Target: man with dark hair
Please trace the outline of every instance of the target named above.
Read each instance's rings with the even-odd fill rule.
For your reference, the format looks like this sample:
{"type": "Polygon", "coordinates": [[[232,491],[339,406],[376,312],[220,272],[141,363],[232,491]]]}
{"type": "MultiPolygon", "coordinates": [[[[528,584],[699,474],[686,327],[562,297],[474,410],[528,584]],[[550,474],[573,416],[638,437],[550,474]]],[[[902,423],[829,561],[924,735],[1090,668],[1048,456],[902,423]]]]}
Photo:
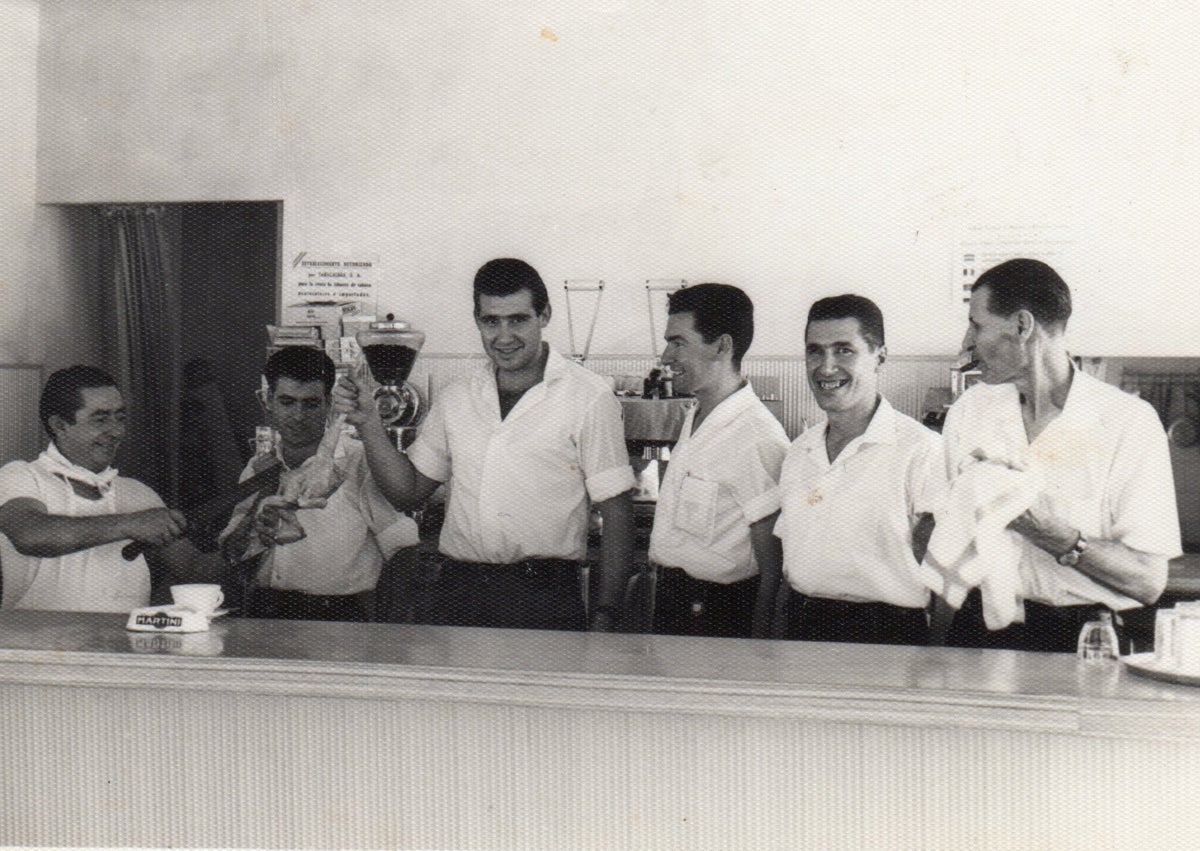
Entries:
{"type": "Polygon", "coordinates": [[[740,363],[753,338],[753,302],[737,287],[707,283],[685,288],[670,295],[662,364],[673,371],[676,391],[695,396],[697,403],[688,410],[661,485],[648,556],[659,569],[655,598],[654,631],[660,633],[733,637],[768,636],[772,595],[759,600],[759,570],[778,573],[781,551],[772,531],[778,508],[778,475],[789,442],[781,425],[760,400],[740,371],[740,363]]]}
{"type": "MultiPolygon", "coordinates": [[[[929,641],[929,622],[926,609],[931,597],[916,573],[932,525],[931,514],[944,489],[937,434],[895,410],[879,392],[879,372],[887,356],[882,315],[872,300],[854,294],[821,299],[811,307],[805,331],[806,366],[810,388],[828,420],[805,431],[791,446],[780,473],[781,515],[774,529],[782,541],[787,638],[808,640],[922,645],[929,641]]],[[[764,574],[764,583],[773,588],[779,585],[780,576],[764,574]]]]}
{"type": "Polygon", "coordinates": [[[443,481],[449,484],[448,506],[438,548],[445,559],[420,621],[437,624],[579,630],[589,625],[581,594],[580,567],[587,554],[589,504],[596,504],[602,519],[599,590],[590,612],[591,629],[610,630],[623,599],[628,576],[631,535],[630,491],[635,483],[625,446],[620,407],[604,379],[556,353],[541,338],[551,313],[542,279],[532,267],[520,260],[499,258],[480,267],[474,282],[475,321],[489,362],[480,370],[440,391],[407,455],[396,450],[386,435],[372,402],[369,376],[361,373],[339,381],[334,391],[335,405],[360,430],[374,477],[385,494],[401,509],[418,508],[443,481]]]}
{"type": "Polygon", "coordinates": [[[144,555],[126,560],[121,551],[131,540],[154,548],[168,545],[182,536],[187,526],[182,514],[169,510],[150,488],[133,479],[119,476],[112,464],[126,430],[126,411],[123,397],[111,375],[90,366],[74,366],[52,373],[39,400],[39,415],[51,442],[34,462],[14,461],[0,469],[0,564],[3,570],[3,608],[125,612],[150,603],[151,574],[144,555]]]}
{"type": "Polygon", "coordinates": [[[1017,570],[1017,598],[1023,601],[1023,621],[988,630],[983,594],[972,590],[953,620],[947,641],[956,645],[1073,652],[1082,624],[1104,609],[1119,612],[1155,602],[1165,586],[1168,560],[1180,552],[1180,536],[1167,440],[1157,415],[1147,403],[1079,370],[1068,353],[1064,331],[1072,309],[1070,291],[1055,270],[1038,260],[1020,259],[1005,262],[983,273],[973,287],[963,351],[977,365],[983,382],[969,389],[949,410],[944,427],[945,464],[955,496],[961,479],[1002,468],[1035,477],[1040,491],[1032,505],[1008,525],[1017,570]]]}
{"type": "MultiPolygon", "coordinates": [[[[322,507],[298,508],[294,518],[306,535],[302,539],[285,543],[277,542],[278,518],[272,510],[261,510],[259,500],[253,496],[237,506],[222,536],[222,549],[231,562],[260,557],[242,610],[246,616],[284,619],[366,621],[365,595],[375,588],[385,563],[400,550],[420,542],[414,520],[396,511],[376,486],[367,467],[361,443],[341,435],[333,452],[333,465],[340,482],[322,507]]],[[[243,482],[270,464],[279,463],[287,470],[298,470],[316,454],[330,424],[330,394],[335,378],[334,364],[323,351],[306,347],[286,347],[270,355],[263,372],[268,384],[266,408],[279,437],[275,455],[253,458],[242,473],[243,482]]]]}

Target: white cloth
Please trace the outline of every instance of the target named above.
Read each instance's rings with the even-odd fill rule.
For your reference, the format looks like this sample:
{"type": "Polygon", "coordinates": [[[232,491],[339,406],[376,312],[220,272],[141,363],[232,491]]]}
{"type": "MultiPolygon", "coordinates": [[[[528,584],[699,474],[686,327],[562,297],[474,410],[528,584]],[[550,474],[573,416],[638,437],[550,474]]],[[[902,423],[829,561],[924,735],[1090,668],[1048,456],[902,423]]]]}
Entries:
{"type": "MultiPolygon", "coordinates": [[[[973,458],[984,457],[1002,462],[1018,458],[1018,465],[1038,474],[1045,481],[1038,505],[1079,529],[1088,539],[1118,541],[1137,551],[1170,558],[1180,553],[1180,533],[1167,438],[1156,413],[1147,402],[1077,370],[1063,410],[1031,444],[1027,438],[1015,385],[975,385],[949,409],[943,431],[946,471],[951,480],[969,467],[973,458]]],[[[1139,602],[1091,579],[1079,570],[1057,564],[1056,559],[1022,537],[1018,540],[1022,598],[1054,606],[1101,603],[1117,610],[1139,606],[1139,602]]]]}
{"type": "MultiPolygon", "coordinates": [[[[267,549],[256,580],[260,586],[320,595],[349,595],[372,589],[378,581],[384,561],[401,548],[419,543],[418,527],[413,519],[395,510],[379,490],[370,475],[361,443],[351,439],[341,439],[334,453],[335,467],[346,475],[344,480],[329,497],[324,508],[299,509],[295,516],[307,535],[301,540],[267,549]]],[[[235,508],[229,523],[220,536],[224,540],[241,522],[254,499],[250,497],[235,508]]],[[[252,556],[266,549],[253,535],[245,556],[252,556]]],[[[244,481],[255,474],[252,461],[243,471],[240,480],[244,481]]]]}
{"type": "Polygon", "coordinates": [[[880,602],[912,608],[925,606],[930,598],[912,551],[912,531],[920,515],[931,511],[942,502],[945,486],[938,435],[896,410],[883,398],[864,433],[850,442],[831,464],[826,447],[827,422],[812,427],[795,440],[784,462],[780,478],[781,514],[774,531],[784,545],[784,573],[793,589],[807,595],[856,602],[880,602]]]}
{"type": "Polygon", "coordinates": [[[782,426],[747,384],[719,403],[692,434],[695,406],[688,410],[661,485],[649,547],[649,558],[657,564],[683,569],[697,579],[724,584],[740,581],[758,574],[750,539],[750,525],[769,516],[779,508],[778,477],[790,443],[782,426]]]}
{"type": "Polygon", "coordinates": [[[495,375],[490,361],[439,393],[407,454],[418,471],[434,481],[449,482],[446,517],[440,539],[440,551],[453,559],[492,563],[512,563],[534,557],[582,559],[586,556],[589,501],[602,502],[636,486],[624,439],[620,406],[604,378],[550,350],[543,381],[528,389],[505,419],[501,420],[495,375]]]}
{"type": "Polygon", "coordinates": [[[969,590],[980,587],[985,623],[994,631],[1025,619],[1018,568],[1020,535],[1007,528],[1008,523],[1036,503],[1042,484],[1039,474],[992,461],[973,459],[953,481],[944,504],[935,514],[936,524],[922,567],[927,585],[955,608],[960,608],[969,590]]]}
{"type": "MultiPolygon", "coordinates": [[[[149,604],[150,580],[148,565],[141,555],[127,562],[120,551],[130,541],[126,539],[55,557],[26,556],[17,551],[7,536],[0,535],[0,567],[3,571],[3,597],[0,608],[17,609],[124,612],[149,604]]],[[[0,468],[0,506],[16,498],[30,498],[44,505],[48,514],[75,517],[125,514],[164,506],[153,490],[135,479],[117,476],[115,469],[96,474],[68,462],[53,444],[33,462],[15,461],[0,468]],[[72,478],[98,488],[102,497],[95,501],[79,496],[68,480],[72,478]]]]}

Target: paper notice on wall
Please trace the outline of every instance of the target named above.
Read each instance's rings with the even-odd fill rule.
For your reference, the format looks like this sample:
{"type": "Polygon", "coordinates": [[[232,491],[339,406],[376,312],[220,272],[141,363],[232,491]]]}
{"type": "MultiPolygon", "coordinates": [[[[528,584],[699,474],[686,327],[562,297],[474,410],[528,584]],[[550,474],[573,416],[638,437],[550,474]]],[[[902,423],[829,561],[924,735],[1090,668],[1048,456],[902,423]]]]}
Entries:
{"type": "Polygon", "coordinates": [[[970,300],[972,286],[982,273],[1004,261],[1016,258],[1028,258],[1042,261],[1054,267],[1062,276],[1067,277],[1076,245],[1072,226],[1062,225],[1031,224],[1027,225],[982,226],[967,227],[961,233],[951,269],[951,294],[955,303],[965,307],[970,300]]]}
{"type": "Polygon", "coordinates": [[[301,251],[295,257],[291,265],[291,278],[295,288],[296,301],[326,301],[341,302],[352,300],[367,302],[368,307],[364,312],[370,313],[375,302],[379,262],[378,255],[368,254],[336,254],[301,251]]]}

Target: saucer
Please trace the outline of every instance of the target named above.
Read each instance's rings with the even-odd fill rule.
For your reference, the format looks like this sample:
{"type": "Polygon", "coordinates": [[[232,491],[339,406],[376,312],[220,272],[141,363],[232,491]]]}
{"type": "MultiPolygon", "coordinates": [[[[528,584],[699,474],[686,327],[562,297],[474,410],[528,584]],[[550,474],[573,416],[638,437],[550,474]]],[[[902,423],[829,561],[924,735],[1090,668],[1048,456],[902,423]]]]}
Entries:
{"type": "Polygon", "coordinates": [[[1200,686],[1200,670],[1192,669],[1185,670],[1159,662],[1153,652],[1148,652],[1121,657],[1121,662],[1137,674],[1158,680],[1193,686],[1200,686]]]}

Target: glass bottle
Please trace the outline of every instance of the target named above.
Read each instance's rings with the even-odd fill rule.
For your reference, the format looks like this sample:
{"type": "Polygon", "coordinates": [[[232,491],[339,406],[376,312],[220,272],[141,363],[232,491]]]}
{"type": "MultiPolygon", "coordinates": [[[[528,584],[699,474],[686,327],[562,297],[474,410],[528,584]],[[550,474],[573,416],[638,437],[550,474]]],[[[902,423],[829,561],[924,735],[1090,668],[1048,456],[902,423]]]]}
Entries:
{"type": "Polygon", "coordinates": [[[1101,662],[1119,659],[1118,639],[1113,624],[1111,611],[1101,611],[1098,619],[1086,622],[1080,633],[1077,648],[1077,657],[1090,662],[1101,662]]]}

